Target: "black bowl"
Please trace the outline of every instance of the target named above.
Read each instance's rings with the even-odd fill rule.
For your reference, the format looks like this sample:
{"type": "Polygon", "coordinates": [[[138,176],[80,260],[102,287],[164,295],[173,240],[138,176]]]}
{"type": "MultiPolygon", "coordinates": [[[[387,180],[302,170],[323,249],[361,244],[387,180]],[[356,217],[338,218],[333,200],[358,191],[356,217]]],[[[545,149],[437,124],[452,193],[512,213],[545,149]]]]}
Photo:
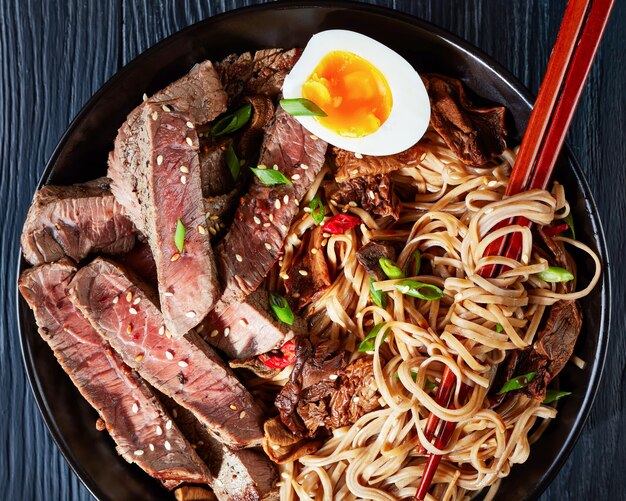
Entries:
{"type": "MultiPolygon", "coordinates": [[[[340,28],[358,31],[381,41],[404,56],[421,72],[436,72],[461,78],[476,96],[506,105],[510,112],[512,128],[519,137],[529,117],[532,99],[527,90],[507,71],[468,43],[426,22],[383,8],[344,2],[290,2],[252,7],[223,14],[196,24],[164,40],[132,61],[105,84],[75,118],[52,155],[40,183],[68,184],[95,178],[105,173],[107,156],[118,128],[128,114],[140,101],[144,92],[150,94],[187,72],[194,63],[206,59],[218,59],[230,53],[269,47],[304,46],[311,35],[321,30],[340,28]]],[[[556,178],[565,184],[573,209],[578,238],[598,252],[604,265],[603,278],[593,292],[581,302],[584,313],[584,327],[574,353],[588,362],[583,371],[568,363],[560,378],[561,385],[575,394],[560,402],[558,417],[533,447],[528,462],[513,468],[510,476],[503,481],[497,499],[517,500],[537,498],[556,474],[572,449],[591,407],[603,367],[608,337],[610,290],[606,245],[594,201],[570,151],[566,150],[560,161],[556,178]]],[[[165,492],[157,482],[119,457],[109,436],[95,430],[96,412],[84,401],[57,363],[51,351],[38,335],[32,314],[25,302],[19,297],[18,312],[24,361],[37,403],[55,441],[78,476],[97,499],[163,499],[165,492]]],[[[579,282],[585,284],[591,276],[590,259],[578,255],[579,282]]],[[[20,260],[20,270],[26,265],[20,260]]]]}

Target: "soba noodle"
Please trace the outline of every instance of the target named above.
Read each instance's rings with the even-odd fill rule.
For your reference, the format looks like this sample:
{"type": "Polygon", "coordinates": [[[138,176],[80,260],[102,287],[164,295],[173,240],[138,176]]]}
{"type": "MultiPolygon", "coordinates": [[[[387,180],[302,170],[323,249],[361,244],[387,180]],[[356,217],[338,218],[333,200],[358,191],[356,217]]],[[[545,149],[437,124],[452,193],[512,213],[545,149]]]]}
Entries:
{"type": "MultiPolygon", "coordinates": [[[[377,336],[373,354],[375,379],[382,407],[361,417],[354,425],[334,430],[319,452],[281,466],[281,501],[300,499],[381,500],[409,499],[414,496],[428,457],[415,451],[420,444],[430,453],[444,454],[430,492],[442,500],[470,499],[479,490],[490,487],[487,498],[491,498],[512,466],[528,459],[531,444],[544,429],[535,425],[555,417],[557,410],[520,394],[510,394],[496,410],[490,408],[486,397],[498,365],[509,351],[533,344],[545,308],[560,299],[577,299],[588,293],[598,281],[601,265],[593,251],[581,242],[561,237],[556,239],[589,254],[596,266],[592,281],[577,293],[557,294],[555,284],[545,282],[536,275],[548,267],[546,260],[534,252],[531,229],[513,224],[494,231],[498,223],[520,215],[541,226],[566,217],[570,210],[561,185],[555,183],[552,192],[534,190],[503,198],[516,151],[506,150],[495,164],[485,168],[472,168],[462,164],[432,129],[421,141],[426,151],[419,165],[402,169],[393,174],[396,189],[412,195],[413,202],[404,203],[400,221],[394,223],[371,215],[358,207],[326,205],[327,215],[346,211],[361,217],[363,224],[340,235],[324,235],[323,250],[334,282],[324,295],[306,308],[313,343],[326,338],[339,339],[354,359],[361,355],[355,349],[374,324],[386,323],[377,336]],[[431,264],[432,274],[407,277],[439,286],[444,292],[442,300],[422,301],[399,293],[393,279],[375,283],[374,288],[388,293],[387,309],[373,305],[369,298],[370,278],[355,258],[358,249],[371,240],[405,242],[397,264],[404,269],[416,250],[431,264]],[[457,424],[449,446],[440,451],[426,439],[423,429],[429,413],[457,424]],[[458,377],[453,408],[440,407],[424,386],[441,378],[445,365],[458,377]],[[516,232],[522,235],[521,261],[485,255],[485,248],[498,237],[516,232]],[[502,263],[511,269],[487,281],[478,274],[482,267],[502,263]],[[469,383],[472,391],[466,403],[458,401],[461,381],[469,383]]],[[[303,210],[291,229],[279,271],[272,280],[279,287],[305,232],[316,225],[309,212],[303,210]]],[[[329,169],[325,167],[301,206],[305,207],[318,190],[329,169]]],[[[289,374],[284,370],[273,380],[280,385],[289,374]]]]}

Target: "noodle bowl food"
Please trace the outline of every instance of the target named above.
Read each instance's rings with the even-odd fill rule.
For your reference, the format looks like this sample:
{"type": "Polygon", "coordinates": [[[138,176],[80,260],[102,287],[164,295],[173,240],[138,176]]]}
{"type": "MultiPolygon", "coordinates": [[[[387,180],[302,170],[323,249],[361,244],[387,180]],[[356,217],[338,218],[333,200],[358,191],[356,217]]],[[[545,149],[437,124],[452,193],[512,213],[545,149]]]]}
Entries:
{"type": "Polygon", "coordinates": [[[108,431],[119,453],[185,500],[206,495],[209,486],[218,499],[400,500],[414,497],[430,455],[442,456],[426,499],[469,500],[481,493],[491,500],[513,467],[528,460],[531,447],[558,413],[554,402],[577,390],[559,386],[557,375],[568,364],[585,365],[573,352],[583,321],[578,301],[598,284],[602,264],[592,249],[577,239],[565,188],[556,180],[549,189],[504,196],[518,150],[508,138],[504,106],[478,106],[459,80],[439,74],[418,74],[407,61],[377,41],[353,32],[334,30],[316,34],[305,49],[267,49],[199,63],[186,75],[139,103],[121,126],[109,155],[107,177],[72,186],[46,186],[37,192],[22,233],[23,256],[33,267],[23,270],[18,287],[34,313],[40,333],[78,390],[98,413],[97,429],[108,431]],[[520,260],[488,254],[490,243],[514,234],[521,240],[520,260]],[[588,255],[595,268],[589,283],[579,283],[571,250],[588,255]],[[485,269],[496,269],[495,278],[483,278],[485,269]],[[525,218],[531,225],[516,224],[514,218],[525,218]]]}

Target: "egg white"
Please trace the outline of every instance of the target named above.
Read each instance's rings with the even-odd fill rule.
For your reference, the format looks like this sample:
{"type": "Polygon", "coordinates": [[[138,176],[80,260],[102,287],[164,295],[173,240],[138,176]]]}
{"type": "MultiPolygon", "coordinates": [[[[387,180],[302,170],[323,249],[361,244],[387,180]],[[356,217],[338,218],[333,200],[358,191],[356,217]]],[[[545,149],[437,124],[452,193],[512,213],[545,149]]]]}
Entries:
{"type": "Polygon", "coordinates": [[[424,85],[418,74],[404,58],[380,42],[359,33],[345,30],[330,30],[317,33],[311,37],[300,58],[285,79],[282,90],[284,98],[302,98],[302,85],[308,79],[325,55],[333,51],[344,51],[356,54],[375,66],[386,78],[392,94],[392,106],[389,116],[379,129],[369,135],[356,138],[344,137],[322,125],[313,117],[295,117],[308,131],[329,143],[345,150],[368,155],[389,155],[403,151],[415,144],[424,134],[428,126],[430,118],[430,102],[424,85]]]}

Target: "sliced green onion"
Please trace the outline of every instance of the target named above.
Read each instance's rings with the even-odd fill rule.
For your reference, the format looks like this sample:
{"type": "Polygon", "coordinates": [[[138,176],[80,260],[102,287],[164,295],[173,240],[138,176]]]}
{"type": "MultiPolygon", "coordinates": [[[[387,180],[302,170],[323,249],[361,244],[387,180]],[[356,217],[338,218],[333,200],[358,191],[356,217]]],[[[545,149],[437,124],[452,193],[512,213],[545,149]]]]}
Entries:
{"type": "MultiPolygon", "coordinates": [[[[359,352],[370,352],[374,351],[376,338],[378,334],[385,324],[385,321],[384,323],[377,324],[362,341],[359,346],[358,349],[359,352]]],[[[381,343],[383,342],[387,334],[387,331],[385,331],[382,338],[381,343]]]]}
{"type": "Polygon", "coordinates": [[[370,277],[370,296],[374,304],[382,308],[386,308],[386,302],[387,296],[385,292],[380,290],[377,290],[373,287],[376,281],[373,277],[370,277]]]}
{"type": "Polygon", "coordinates": [[[274,185],[291,184],[291,182],[284,174],[277,170],[270,169],[250,168],[254,173],[264,185],[268,185],[269,186],[274,185]]]}
{"type": "Polygon", "coordinates": [[[571,231],[573,240],[576,240],[576,235],[574,225],[573,216],[571,212],[562,220],[564,220],[566,224],[567,223],[571,231]]]}
{"type": "Polygon", "coordinates": [[[292,99],[281,99],[279,103],[282,108],[288,113],[293,116],[315,116],[324,117],[328,115],[318,106],[313,102],[307,99],[301,98],[294,98],[292,99]]]}
{"type": "Polygon", "coordinates": [[[501,333],[502,333],[504,329],[502,325],[498,323],[495,327],[496,332],[501,333]]]}
{"type": "Polygon", "coordinates": [[[572,392],[552,390],[547,390],[546,395],[543,402],[544,404],[548,404],[553,402],[559,400],[559,399],[572,394],[572,392]]]}
{"type": "Polygon", "coordinates": [[[538,374],[534,371],[529,373],[513,378],[506,382],[498,392],[498,395],[506,393],[511,391],[518,390],[524,388],[530,384],[538,374]]]}
{"type": "Polygon", "coordinates": [[[321,200],[319,196],[316,195],[312,200],[310,204],[311,214],[312,218],[318,225],[322,223],[324,219],[325,215],[325,210],[324,205],[321,200]]]}
{"type": "Polygon", "coordinates": [[[243,127],[250,119],[252,112],[251,104],[247,104],[234,112],[218,120],[212,127],[211,132],[212,136],[217,136],[234,132],[243,127]]]}
{"type": "Polygon", "coordinates": [[[277,318],[281,321],[287,324],[292,325],[295,319],[294,313],[292,311],[286,299],[281,295],[274,292],[270,292],[269,303],[277,318]]]}
{"type": "Polygon", "coordinates": [[[186,229],[180,218],[177,221],[174,239],[174,242],[179,251],[179,252],[183,252],[184,244],[186,229]]]}
{"type": "Polygon", "coordinates": [[[397,279],[404,278],[405,276],[401,269],[391,260],[387,258],[380,258],[379,263],[382,269],[386,276],[390,279],[397,279]]]}
{"type": "Polygon", "coordinates": [[[239,160],[235,152],[231,143],[228,148],[226,152],[226,156],[227,164],[231,173],[233,180],[237,181],[239,177],[240,173],[240,167],[239,160]]]}
{"type": "Polygon", "coordinates": [[[404,280],[396,284],[395,283],[395,288],[403,294],[429,301],[443,298],[443,291],[438,287],[434,285],[413,280],[404,280]]]}
{"type": "Polygon", "coordinates": [[[412,274],[413,276],[417,276],[419,274],[421,266],[421,254],[419,250],[415,250],[413,254],[413,267],[412,274]]]}
{"type": "Polygon", "coordinates": [[[538,273],[537,275],[544,281],[553,283],[556,282],[566,282],[574,279],[574,275],[566,269],[560,267],[556,267],[550,266],[544,271],[538,273]]]}

